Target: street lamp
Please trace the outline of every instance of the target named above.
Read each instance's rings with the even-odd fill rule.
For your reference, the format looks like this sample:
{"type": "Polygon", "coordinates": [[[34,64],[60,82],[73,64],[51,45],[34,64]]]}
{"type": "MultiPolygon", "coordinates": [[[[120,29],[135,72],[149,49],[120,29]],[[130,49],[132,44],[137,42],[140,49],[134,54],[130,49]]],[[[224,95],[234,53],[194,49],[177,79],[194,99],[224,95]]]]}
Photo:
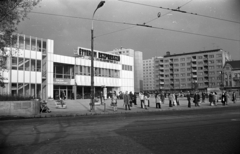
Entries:
{"type": "Polygon", "coordinates": [[[91,103],[92,109],[91,107],[90,111],[93,110],[93,111],[95,110],[94,107],[94,50],[93,52],[94,44],[94,33],[93,22],[94,16],[97,10],[104,5],[105,1],[101,1],[98,5],[93,14],[92,18],[92,22],[91,35],[91,103]]]}

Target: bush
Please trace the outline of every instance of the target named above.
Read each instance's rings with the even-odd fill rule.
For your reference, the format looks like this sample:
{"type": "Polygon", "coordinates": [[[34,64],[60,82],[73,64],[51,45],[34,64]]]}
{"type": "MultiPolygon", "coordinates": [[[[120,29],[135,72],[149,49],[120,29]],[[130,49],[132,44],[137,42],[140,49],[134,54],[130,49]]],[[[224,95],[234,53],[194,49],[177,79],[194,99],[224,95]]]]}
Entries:
{"type": "Polygon", "coordinates": [[[15,95],[15,96],[4,94],[6,95],[0,95],[0,101],[18,101],[27,100],[31,100],[34,98],[30,96],[23,96],[15,95]]]}

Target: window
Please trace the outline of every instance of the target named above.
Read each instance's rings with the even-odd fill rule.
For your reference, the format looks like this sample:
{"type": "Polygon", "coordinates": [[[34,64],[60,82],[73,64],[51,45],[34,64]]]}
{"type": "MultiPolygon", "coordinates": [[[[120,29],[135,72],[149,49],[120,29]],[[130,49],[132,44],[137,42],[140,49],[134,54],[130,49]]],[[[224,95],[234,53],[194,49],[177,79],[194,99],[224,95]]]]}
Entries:
{"type": "Polygon", "coordinates": [[[174,59],[174,62],[178,62],[179,61],[176,57],[176,59],[174,59]]]}
{"type": "Polygon", "coordinates": [[[202,72],[198,72],[198,75],[203,75],[203,73],[202,72]]]}
{"type": "Polygon", "coordinates": [[[191,64],[192,63],[187,63],[187,66],[190,66],[191,64]]]}
{"type": "Polygon", "coordinates": [[[180,76],[183,77],[185,76],[185,73],[181,73],[180,76]]]}
{"type": "Polygon", "coordinates": [[[214,58],[214,55],[209,55],[209,58],[214,58]]]}
{"type": "Polygon", "coordinates": [[[185,58],[182,58],[179,60],[184,61],[185,61],[185,58]]]}
{"type": "Polygon", "coordinates": [[[168,60],[163,61],[166,63],[167,63],[170,61],[168,60]]]}
{"type": "Polygon", "coordinates": [[[219,58],[222,57],[222,54],[217,54],[218,59],[219,58]]]}
{"type": "Polygon", "coordinates": [[[217,68],[220,69],[222,68],[222,65],[217,65],[217,68]]]}
{"type": "Polygon", "coordinates": [[[187,76],[191,76],[191,73],[187,73],[187,76]]]}
{"type": "Polygon", "coordinates": [[[203,67],[198,67],[198,70],[203,70],[203,67]]]}
{"type": "Polygon", "coordinates": [[[199,61],[201,62],[198,62],[199,65],[203,64],[203,62],[199,61]]]}
{"type": "Polygon", "coordinates": [[[187,68],[187,71],[191,71],[191,68],[187,68]]]}
{"type": "Polygon", "coordinates": [[[181,63],[181,66],[185,66],[185,63],[181,63]]]}
{"type": "Polygon", "coordinates": [[[187,60],[191,60],[191,57],[187,57],[187,60]]]}
{"type": "Polygon", "coordinates": [[[214,66],[209,66],[209,69],[214,69],[214,66]]]}
{"type": "Polygon", "coordinates": [[[185,82],[187,80],[184,78],[180,80],[183,82],[185,82]]]}
{"type": "Polygon", "coordinates": [[[179,69],[174,69],[175,72],[179,72],[179,69]]]}
{"type": "Polygon", "coordinates": [[[209,73],[210,75],[214,75],[216,73],[214,71],[210,71],[209,73]]]}
{"type": "Polygon", "coordinates": [[[217,63],[222,63],[222,60],[217,60],[217,63]]]}
{"type": "Polygon", "coordinates": [[[214,64],[214,60],[209,60],[209,64],[214,64]]]}
{"type": "Polygon", "coordinates": [[[185,68],[181,68],[181,71],[185,71],[185,68]]]}
{"type": "Polygon", "coordinates": [[[202,59],[203,57],[202,56],[198,56],[198,59],[202,59]]]}

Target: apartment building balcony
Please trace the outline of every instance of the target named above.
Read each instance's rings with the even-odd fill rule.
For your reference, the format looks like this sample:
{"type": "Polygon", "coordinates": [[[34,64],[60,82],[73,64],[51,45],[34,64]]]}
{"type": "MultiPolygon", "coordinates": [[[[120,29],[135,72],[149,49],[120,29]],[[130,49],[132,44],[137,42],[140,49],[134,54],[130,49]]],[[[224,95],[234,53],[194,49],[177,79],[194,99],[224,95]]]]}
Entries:
{"type": "Polygon", "coordinates": [[[197,75],[195,74],[192,75],[193,78],[197,78],[197,75]]]}
{"type": "Polygon", "coordinates": [[[193,58],[190,60],[195,62],[197,59],[195,58],[193,58]]]}
{"type": "Polygon", "coordinates": [[[197,67],[197,64],[196,63],[192,63],[191,66],[193,67],[197,67]]]}
{"type": "Polygon", "coordinates": [[[164,85],[164,81],[160,81],[161,86],[163,83],[164,85]]]}
{"type": "Polygon", "coordinates": [[[194,72],[197,72],[197,69],[193,69],[190,71],[194,72]]]}

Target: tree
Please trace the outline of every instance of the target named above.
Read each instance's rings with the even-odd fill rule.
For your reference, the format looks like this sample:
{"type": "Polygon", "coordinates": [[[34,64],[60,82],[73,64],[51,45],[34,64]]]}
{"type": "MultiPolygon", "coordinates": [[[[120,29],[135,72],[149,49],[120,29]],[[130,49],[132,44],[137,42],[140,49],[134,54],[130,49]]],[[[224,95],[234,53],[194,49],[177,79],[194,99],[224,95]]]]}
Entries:
{"type": "MultiPolygon", "coordinates": [[[[27,17],[27,14],[42,0],[1,0],[0,3],[0,72],[6,69],[5,64],[6,66],[6,57],[8,56],[4,49],[5,47],[9,47],[10,46],[16,41],[12,36],[14,32],[17,32],[17,25],[27,17]]],[[[0,87],[4,87],[2,74],[0,73],[0,87]]]]}

